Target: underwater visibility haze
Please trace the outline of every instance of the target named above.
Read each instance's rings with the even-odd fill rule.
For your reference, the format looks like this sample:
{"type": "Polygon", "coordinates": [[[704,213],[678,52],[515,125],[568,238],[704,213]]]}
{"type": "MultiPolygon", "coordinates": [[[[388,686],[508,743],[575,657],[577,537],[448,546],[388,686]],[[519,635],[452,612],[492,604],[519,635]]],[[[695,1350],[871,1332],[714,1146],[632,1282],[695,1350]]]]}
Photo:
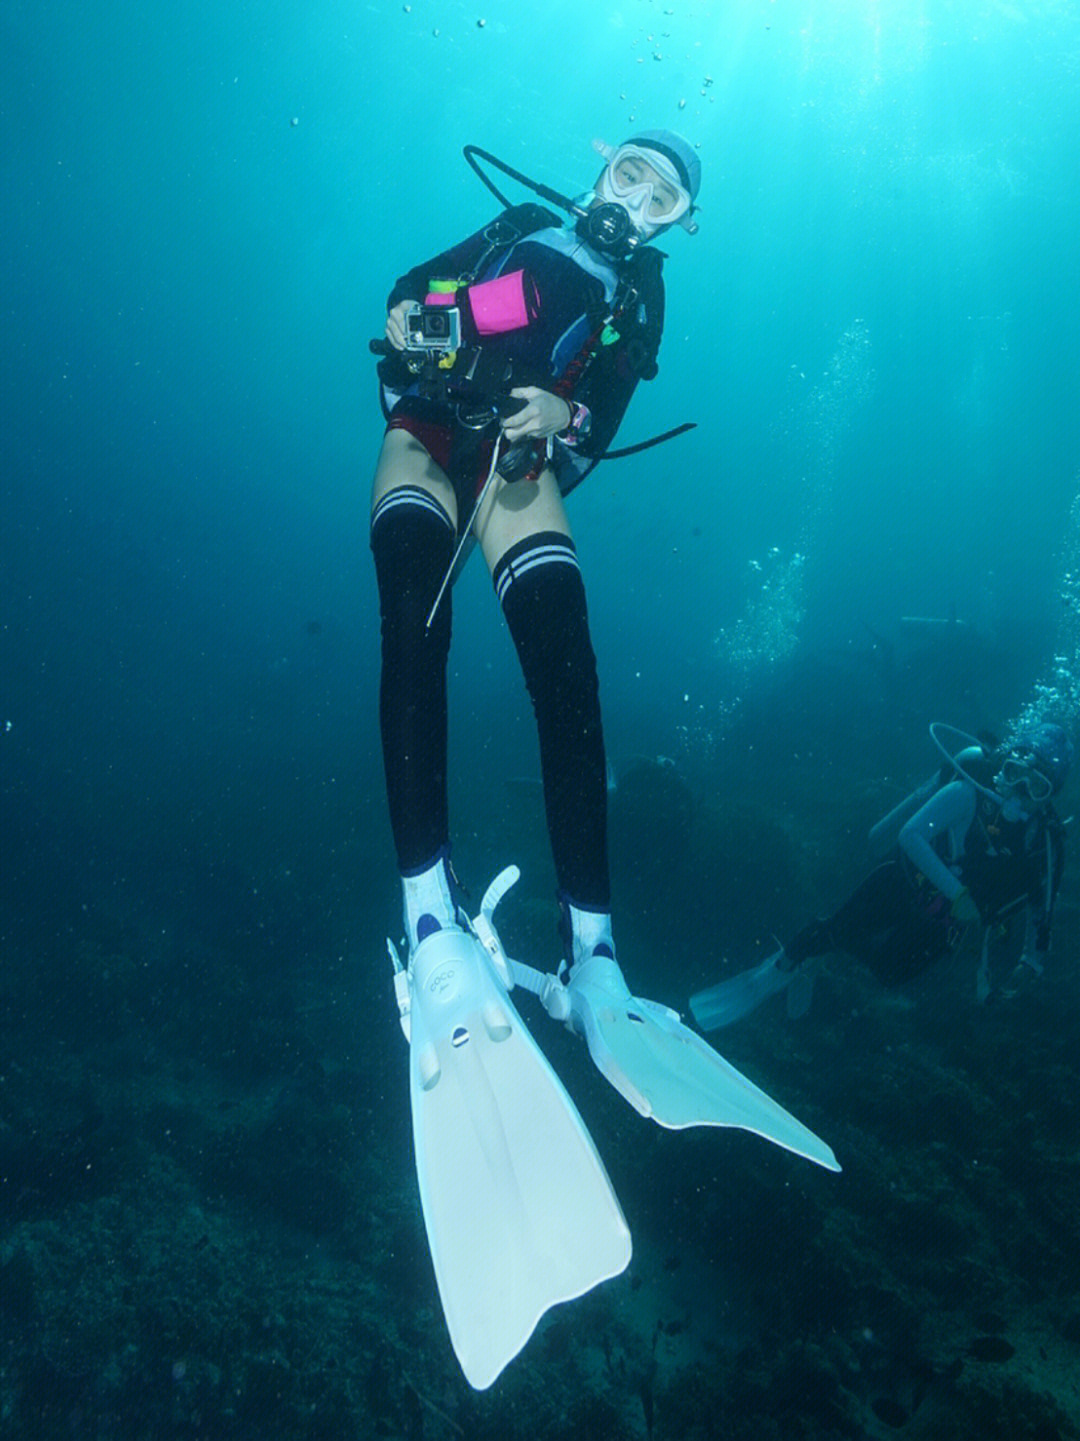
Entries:
{"type": "MultiPolygon", "coordinates": [[[[407,1068],[385,945],[402,927],[378,736],[378,608],[367,538],[370,486],[383,428],[371,354],[395,277],[489,221],[498,208],[461,157],[471,143],[566,195],[587,191],[600,167],[591,143],[664,127],[684,134],[702,161],[698,234],[665,234],[667,313],[657,378],[637,388],[617,444],[696,423],[665,445],[601,465],[567,503],[588,592],[609,756],[615,935],[631,988],[685,1012],[689,994],[759,960],[800,921],[831,909],[870,866],[869,827],[937,766],[930,722],[1005,736],[1031,720],[1057,720],[1080,741],[1080,6],[1062,0],[672,0],[209,4],[76,6],[67,0],[8,0],[0,13],[2,531],[0,537],[0,1438],[289,1437],[950,1438],[1080,1438],[1080,1105],[1080,863],[1068,854],[1047,971],[1025,996],[979,1004],[971,952],[892,992],[854,964],[826,961],[804,1019],[766,1008],[721,1040],[723,1054],[828,1141],[845,1169],[834,1176],[738,1132],[652,1128],[605,1088],[579,1041],[543,1022],[543,1043],[595,1136],[635,1238],[629,1271],[552,1314],[490,1392],[468,1389],[449,1346],[424,1236],[411,1149],[407,1068]]],[[[474,898],[511,861],[524,873],[504,908],[508,950],[550,970],[559,956],[532,710],[482,562],[474,558],[455,588],[449,736],[455,865],[474,898]]]]}

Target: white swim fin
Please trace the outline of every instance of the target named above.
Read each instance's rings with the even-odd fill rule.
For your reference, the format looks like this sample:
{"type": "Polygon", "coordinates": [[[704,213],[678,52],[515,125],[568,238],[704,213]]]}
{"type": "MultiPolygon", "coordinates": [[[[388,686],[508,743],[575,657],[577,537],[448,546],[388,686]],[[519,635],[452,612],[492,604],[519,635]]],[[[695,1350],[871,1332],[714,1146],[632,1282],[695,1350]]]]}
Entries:
{"type": "Polygon", "coordinates": [[[830,1147],[710,1047],[701,1036],[683,1024],[677,1012],[667,1006],[631,995],[616,962],[598,955],[575,968],[567,988],[571,999],[572,1028],[583,1034],[593,1060],[608,1080],[641,1114],[672,1130],[704,1125],[745,1129],[833,1171],[841,1169],[830,1147]]]}
{"type": "Polygon", "coordinates": [[[422,1206],[439,1291],[454,1351],[471,1386],[486,1390],[527,1342],[541,1316],[553,1305],[579,1296],[626,1268],[632,1252],[629,1231],[605,1170],[580,1115],[518,1015],[493,956],[473,933],[444,929],[421,941],[404,970],[394,951],[396,992],[410,1049],[410,1083],[415,1156],[422,1206]]]}
{"type": "Polygon", "coordinates": [[[669,1007],[631,995],[617,963],[609,957],[595,955],[573,969],[568,983],[516,961],[506,961],[513,982],[536,994],[550,1014],[584,1037],[593,1061],[608,1080],[639,1113],[672,1130],[701,1125],[746,1129],[832,1171],[841,1169],[830,1147],[720,1056],[669,1007]]]}

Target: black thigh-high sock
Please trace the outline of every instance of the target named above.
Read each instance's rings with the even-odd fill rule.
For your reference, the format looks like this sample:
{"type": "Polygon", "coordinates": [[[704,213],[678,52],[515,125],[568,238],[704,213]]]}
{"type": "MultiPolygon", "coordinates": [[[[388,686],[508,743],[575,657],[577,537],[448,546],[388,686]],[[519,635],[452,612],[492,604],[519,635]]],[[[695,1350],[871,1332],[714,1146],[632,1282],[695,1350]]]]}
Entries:
{"type": "Polygon", "coordinates": [[[451,561],[455,540],[454,525],[445,510],[422,488],[404,486],[388,492],[373,510],[371,540],[380,597],[382,648],[380,723],[388,802],[400,870],[404,873],[419,871],[449,844],[447,791],[447,663],[451,630],[451,590],[445,591],[429,631],[425,625],[440,584],[451,561]]]}
{"type": "Polygon", "coordinates": [[[537,721],[548,826],[559,889],[579,907],[602,912],[610,909],[610,885],[608,865],[606,772],[595,656],[590,641],[584,587],[572,540],[560,532],[543,532],[519,542],[498,562],[492,578],[517,650],[537,721]]]}

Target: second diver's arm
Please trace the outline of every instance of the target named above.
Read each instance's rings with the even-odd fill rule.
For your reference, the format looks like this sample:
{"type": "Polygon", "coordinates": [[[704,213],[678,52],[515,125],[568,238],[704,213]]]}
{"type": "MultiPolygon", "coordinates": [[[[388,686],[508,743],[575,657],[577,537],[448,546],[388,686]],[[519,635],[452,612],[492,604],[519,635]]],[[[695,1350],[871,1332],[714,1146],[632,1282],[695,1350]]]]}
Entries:
{"type": "Polygon", "coordinates": [[[941,859],[932,843],[944,835],[948,835],[950,854],[960,856],[963,838],[975,817],[977,797],[973,786],[961,781],[954,781],[940,789],[901,829],[898,841],[901,850],[918,870],[952,903],[966,890],[962,878],[941,859]]]}

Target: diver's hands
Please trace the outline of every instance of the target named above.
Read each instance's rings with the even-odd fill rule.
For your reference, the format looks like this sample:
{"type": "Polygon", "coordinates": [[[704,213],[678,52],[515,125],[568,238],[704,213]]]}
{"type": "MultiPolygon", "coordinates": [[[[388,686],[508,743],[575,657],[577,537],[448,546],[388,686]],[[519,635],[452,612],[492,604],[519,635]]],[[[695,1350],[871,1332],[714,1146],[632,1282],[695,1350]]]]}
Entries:
{"type": "Polygon", "coordinates": [[[968,889],[964,887],[957,895],[951,904],[950,913],[953,919],[959,924],[964,926],[981,923],[981,914],[968,889]]]}
{"type": "Polygon", "coordinates": [[[527,438],[545,439],[566,429],[570,423],[573,413],[567,401],[549,392],[533,386],[512,388],[510,395],[526,402],[522,408],[502,421],[503,434],[510,443],[527,438]]]}
{"type": "Polygon", "coordinates": [[[386,339],[393,348],[401,353],[406,347],[406,339],[405,316],[417,303],[407,299],[401,301],[390,310],[387,317],[385,332],[386,339]]]}

